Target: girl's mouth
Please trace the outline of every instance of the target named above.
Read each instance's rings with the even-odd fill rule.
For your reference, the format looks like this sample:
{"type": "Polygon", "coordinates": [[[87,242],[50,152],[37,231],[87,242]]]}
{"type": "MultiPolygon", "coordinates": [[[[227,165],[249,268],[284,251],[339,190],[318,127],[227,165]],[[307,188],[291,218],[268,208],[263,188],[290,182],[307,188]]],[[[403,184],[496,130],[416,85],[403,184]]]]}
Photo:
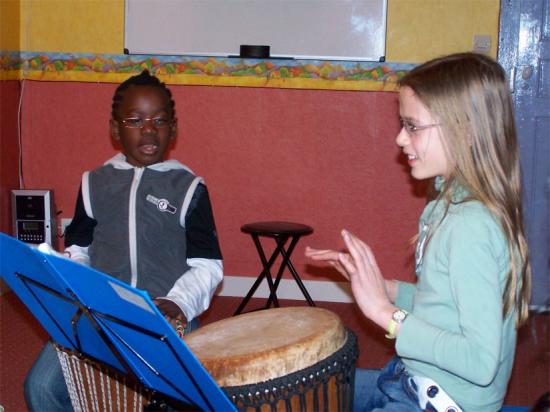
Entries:
{"type": "Polygon", "coordinates": [[[418,156],[410,154],[407,154],[408,163],[412,166],[418,159],[418,156]]]}

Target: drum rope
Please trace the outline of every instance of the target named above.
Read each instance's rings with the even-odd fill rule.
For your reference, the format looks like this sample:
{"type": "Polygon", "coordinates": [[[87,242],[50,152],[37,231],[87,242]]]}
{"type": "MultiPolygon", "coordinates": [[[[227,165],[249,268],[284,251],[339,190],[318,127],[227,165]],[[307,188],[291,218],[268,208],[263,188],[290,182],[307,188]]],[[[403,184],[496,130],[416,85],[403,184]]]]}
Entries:
{"type": "MultiPolygon", "coordinates": [[[[293,408],[292,407],[290,399],[285,399],[285,406],[287,411],[289,411],[293,408]]],[[[274,409],[276,407],[276,403],[272,402],[271,403],[270,403],[274,409]]],[[[260,407],[258,407],[255,409],[259,412],[260,411],[260,407]]]]}
{"type": "Polygon", "coordinates": [[[141,405],[140,399],[138,399],[138,391],[136,387],[134,393],[134,399],[133,403],[134,405],[133,412],[137,412],[137,411],[138,403],[140,407],[141,405]]]}
{"type": "MultiPolygon", "coordinates": [[[[314,396],[313,399],[313,404],[314,402],[313,409],[315,411],[320,411],[319,398],[320,397],[314,396]]],[[[327,399],[327,389],[326,385],[323,385],[323,394],[324,398],[322,399],[327,399]]]]}
{"type": "Polygon", "coordinates": [[[300,411],[302,412],[306,412],[306,409],[307,405],[305,395],[304,393],[300,393],[299,397],[300,403],[300,411]]]}
{"type": "Polygon", "coordinates": [[[84,357],[79,356],[71,351],[55,345],[57,355],[74,412],[142,412],[150,398],[150,394],[141,387],[139,383],[128,379],[111,368],[84,357]]]}
{"type": "Polygon", "coordinates": [[[63,374],[70,398],[73,405],[73,409],[77,412],[81,412],[82,409],[78,401],[78,395],[77,390],[75,384],[75,379],[71,370],[69,362],[69,354],[61,350],[56,346],[56,350],[58,358],[59,359],[63,374]]]}
{"type": "Polygon", "coordinates": [[[76,387],[78,388],[77,392],[80,406],[82,412],[88,412],[86,396],[84,385],[80,371],[79,366],[79,359],[75,356],[71,356],[71,364],[74,375],[76,379],[76,387]]]}
{"type": "Polygon", "coordinates": [[[90,365],[86,362],[85,362],[81,365],[84,369],[85,374],[87,381],[87,385],[91,388],[90,399],[91,406],[94,411],[95,412],[99,412],[99,408],[96,389],[95,385],[95,381],[92,375],[94,371],[90,371],[90,365]]]}
{"type": "Polygon", "coordinates": [[[116,400],[115,400],[117,408],[114,410],[120,410],[119,406],[120,406],[121,403],[119,397],[120,393],[119,382],[118,380],[115,380],[115,390],[116,400]]]}
{"type": "MultiPolygon", "coordinates": [[[[323,392],[323,399],[326,400],[328,399],[328,383],[324,382],[322,386],[323,392]]],[[[336,378],[337,382],[336,383],[336,393],[337,399],[340,397],[340,393],[341,387],[338,382],[338,378],[336,378]]],[[[324,401],[326,402],[323,402],[324,407],[324,411],[328,411],[328,402],[324,401]]],[[[340,404],[338,401],[338,405],[340,406],[340,404]]],[[[338,409],[341,410],[343,409],[338,409]]]]}
{"type": "MultiPolygon", "coordinates": [[[[102,374],[101,373],[99,377],[101,390],[102,395],[102,399],[103,405],[104,410],[107,410],[107,403],[105,385],[105,376],[102,374]]],[[[110,406],[110,401],[109,404],[110,406]]]]}
{"type": "Polygon", "coordinates": [[[127,387],[125,379],[122,379],[123,395],[123,404],[124,406],[123,410],[126,411],[128,410],[127,401],[127,387]]]}
{"type": "Polygon", "coordinates": [[[108,400],[109,407],[109,411],[116,411],[116,408],[114,408],[113,400],[112,398],[111,379],[107,376],[105,376],[106,381],[106,385],[107,389],[106,391],[108,400]]]}

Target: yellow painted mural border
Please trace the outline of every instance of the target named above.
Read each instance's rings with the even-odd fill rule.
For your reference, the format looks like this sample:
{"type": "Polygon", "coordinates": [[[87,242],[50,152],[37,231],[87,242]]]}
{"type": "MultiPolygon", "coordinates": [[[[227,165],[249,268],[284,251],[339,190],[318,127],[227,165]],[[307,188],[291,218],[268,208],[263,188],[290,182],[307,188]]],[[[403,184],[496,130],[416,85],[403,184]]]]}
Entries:
{"type": "Polygon", "coordinates": [[[0,79],[5,80],[69,81],[119,83],[131,76],[147,69],[168,84],[222,86],[313,89],[377,91],[396,91],[398,87],[398,80],[413,66],[409,65],[377,62],[319,61],[276,59],[252,59],[170,56],[79,54],[12,52],[0,52],[0,79]]]}

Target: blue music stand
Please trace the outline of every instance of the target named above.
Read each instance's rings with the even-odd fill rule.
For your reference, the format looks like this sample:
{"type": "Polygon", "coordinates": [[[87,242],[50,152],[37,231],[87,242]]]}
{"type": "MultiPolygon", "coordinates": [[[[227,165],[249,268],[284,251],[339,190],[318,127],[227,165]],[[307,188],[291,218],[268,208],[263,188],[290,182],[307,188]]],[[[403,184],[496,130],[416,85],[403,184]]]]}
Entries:
{"type": "Polygon", "coordinates": [[[206,411],[237,411],[233,404],[158,310],[146,292],[139,290],[103,273],[63,258],[45,254],[10,236],[0,233],[0,275],[47,331],[53,340],[63,347],[115,368],[139,381],[146,389],[206,411]]]}

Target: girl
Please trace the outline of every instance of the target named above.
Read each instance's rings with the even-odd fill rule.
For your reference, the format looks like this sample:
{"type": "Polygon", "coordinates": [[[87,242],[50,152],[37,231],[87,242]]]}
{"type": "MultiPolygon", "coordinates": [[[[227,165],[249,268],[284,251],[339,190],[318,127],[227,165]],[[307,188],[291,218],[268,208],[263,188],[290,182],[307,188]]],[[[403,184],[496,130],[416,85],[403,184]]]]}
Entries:
{"type": "Polygon", "coordinates": [[[397,356],[381,370],[358,370],[356,376],[355,410],[428,411],[498,411],[502,405],[512,367],[516,342],[516,329],[527,319],[530,294],[530,271],[526,241],[522,224],[521,181],[517,140],[511,100],[504,71],[495,61],[483,55],[462,53],[435,59],[413,69],[400,81],[399,106],[402,128],[395,141],[408,159],[412,176],[417,179],[434,178],[438,197],[429,203],[421,215],[416,250],[416,285],[384,279],[369,246],[347,231],[341,232],[348,252],[307,248],[306,255],[314,260],[328,262],[350,280],[354,296],[364,315],[386,331],[386,338],[395,339],[397,356]]]}

